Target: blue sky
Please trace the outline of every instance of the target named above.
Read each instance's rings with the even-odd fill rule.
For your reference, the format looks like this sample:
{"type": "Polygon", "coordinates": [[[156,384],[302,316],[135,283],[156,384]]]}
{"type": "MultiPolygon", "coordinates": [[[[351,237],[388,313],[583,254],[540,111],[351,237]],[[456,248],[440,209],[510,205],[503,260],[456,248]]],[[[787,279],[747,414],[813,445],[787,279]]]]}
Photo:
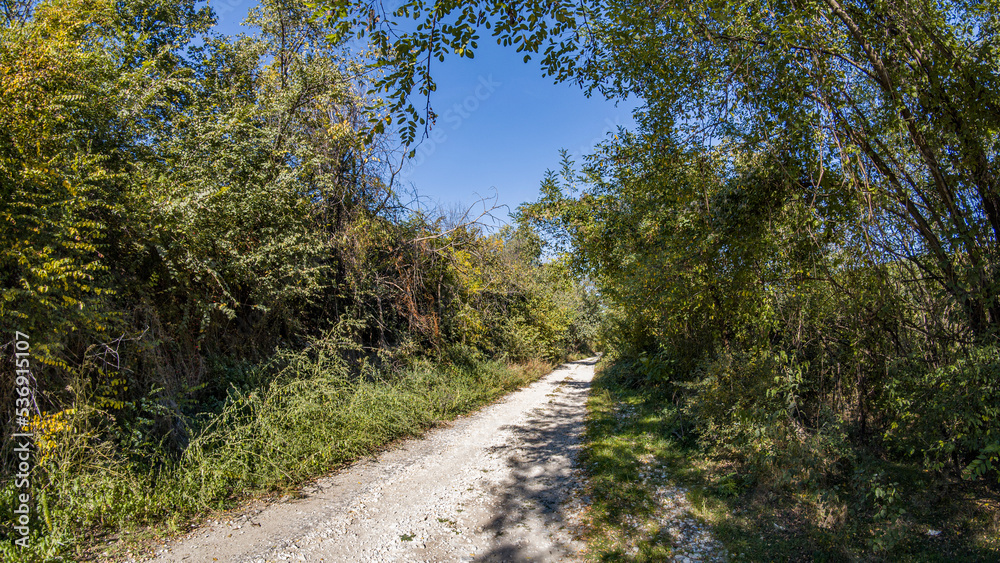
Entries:
{"type": "MultiPolygon", "coordinates": [[[[597,96],[588,99],[577,85],[554,84],[551,78],[543,77],[537,61],[523,62],[523,54],[496,45],[495,39],[483,36],[473,59],[450,57],[444,63],[432,62],[431,72],[437,83],[437,90],[431,97],[432,108],[439,115],[434,132],[417,149],[417,156],[403,168],[407,185],[414,188],[424,206],[449,208],[472,205],[481,197],[497,197],[497,203],[509,207],[496,211],[496,218],[502,222],[522,202],[535,200],[545,170],[559,168],[559,149],[566,148],[579,162],[579,156],[619,126],[633,128],[632,109],[636,103],[632,100],[616,104],[597,96]]],[[[244,30],[238,25],[254,2],[239,0],[225,0],[212,4],[219,18],[218,33],[233,34],[244,30]]]]}

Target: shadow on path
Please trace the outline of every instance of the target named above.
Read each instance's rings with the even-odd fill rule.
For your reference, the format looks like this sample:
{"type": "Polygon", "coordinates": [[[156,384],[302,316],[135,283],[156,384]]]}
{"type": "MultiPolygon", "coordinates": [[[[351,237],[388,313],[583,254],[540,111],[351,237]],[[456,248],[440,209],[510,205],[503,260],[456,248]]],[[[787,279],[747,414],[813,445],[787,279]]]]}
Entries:
{"type": "MultiPolygon", "coordinates": [[[[503,484],[493,516],[482,529],[497,538],[491,550],[474,559],[481,562],[549,561],[569,558],[581,547],[570,545],[572,525],[564,505],[570,494],[580,484],[579,471],[575,466],[585,426],[586,402],[591,382],[567,379],[559,382],[549,402],[531,412],[525,423],[506,427],[514,432],[514,439],[504,449],[508,451],[507,463],[511,470],[511,478],[503,484]]],[[[572,362],[577,365],[592,366],[597,360],[572,362]]]]}

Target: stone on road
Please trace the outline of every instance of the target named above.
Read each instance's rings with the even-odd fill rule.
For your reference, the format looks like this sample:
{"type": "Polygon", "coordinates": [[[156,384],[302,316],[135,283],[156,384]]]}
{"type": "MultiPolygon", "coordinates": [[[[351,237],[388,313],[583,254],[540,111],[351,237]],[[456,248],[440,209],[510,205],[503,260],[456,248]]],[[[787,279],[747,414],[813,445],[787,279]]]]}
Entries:
{"type": "Polygon", "coordinates": [[[439,561],[577,561],[585,545],[575,537],[580,509],[578,495],[582,472],[575,467],[585,423],[585,407],[595,360],[567,363],[529,386],[449,426],[430,431],[423,438],[409,440],[371,460],[363,461],[313,484],[301,499],[275,504],[193,532],[160,552],[153,562],[229,561],[234,562],[306,561],[346,562],[439,561]]]}

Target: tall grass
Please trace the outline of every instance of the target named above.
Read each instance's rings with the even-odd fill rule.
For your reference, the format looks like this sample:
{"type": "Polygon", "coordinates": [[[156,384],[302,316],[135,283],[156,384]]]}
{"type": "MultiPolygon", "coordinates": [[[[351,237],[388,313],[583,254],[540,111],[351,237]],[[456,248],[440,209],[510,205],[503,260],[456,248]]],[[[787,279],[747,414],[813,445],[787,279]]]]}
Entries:
{"type": "MultiPolygon", "coordinates": [[[[69,561],[86,554],[97,536],[150,525],[177,530],[184,523],[208,511],[228,507],[249,496],[294,488],[308,479],[378,450],[393,440],[417,434],[436,424],[492,401],[542,375],[551,367],[538,361],[518,366],[471,358],[441,366],[419,361],[397,373],[374,369],[368,361],[349,361],[341,346],[322,341],[304,351],[282,353],[264,369],[274,370],[270,380],[250,390],[232,387],[220,410],[191,423],[199,428],[179,458],[162,453],[139,460],[119,446],[97,438],[101,433],[95,422],[103,416],[96,408],[80,405],[38,468],[32,486],[39,514],[33,518],[32,548],[26,550],[13,545],[13,536],[0,539],[0,553],[5,561],[69,561]]],[[[15,490],[10,483],[0,493],[0,507],[5,521],[11,521],[15,490]]]]}

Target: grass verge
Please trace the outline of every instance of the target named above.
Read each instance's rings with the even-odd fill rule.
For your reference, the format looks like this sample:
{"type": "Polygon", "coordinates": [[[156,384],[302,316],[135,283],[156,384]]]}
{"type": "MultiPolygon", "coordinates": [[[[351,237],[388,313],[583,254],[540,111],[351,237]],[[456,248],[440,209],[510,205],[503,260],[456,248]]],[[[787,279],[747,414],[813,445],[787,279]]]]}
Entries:
{"type": "MultiPolygon", "coordinates": [[[[0,536],[0,559],[9,562],[113,560],[157,536],[186,530],[202,515],[236,506],[249,498],[294,490],[308,480],[378,450],[393,441],[418,434],[438,423],[474,410],[547,373],[553,366],[539,361],[513,366],[494,361],[469,361],[442,367],[422,362],[398,374],[356,373],[336,350],[290,354],[281,360],[282,368],[268,383],[251,390],[232,389],[218,412],[204,416],[195,435],[179,458],[143,457],[99,438],[94,421],[107,413],[78,408],[34,474],[33,495],[38,500],[29,549],[14,546],[11,537],[0,536]]],[[[0,491],[0,518],[12,522],[15,490],[11,483],[0,491]]]]}
{"type": "MultiPolygon", "coordinates": [[[[587,515],[586,530],[590,559],[597,561],[665,561],[691,554],[691,546],[677,541],[676,529],[692,519],[706,526],[723,546],[728,561],[1000,561],[1000,500],[995,489],[980,483],[952,480],[909,466],[903,466],[876,459],[863,459],[853,470],[864,479],[874,476],[894,487],[873,500],[875,487],[848,479],[808,491],[797,491],[754,480],[739,463],[700,449],[679,407],[662,390],[630,388],[621,384],[618,370],[602,364],[592,389],[583,461],[587,472],[592,503],[587,515]],[[664,491],[676,486],[686,489],[686,503],[664,503],[664,491]]],[[[699,560],[710,560],[705,551],[699,560]]]]}

